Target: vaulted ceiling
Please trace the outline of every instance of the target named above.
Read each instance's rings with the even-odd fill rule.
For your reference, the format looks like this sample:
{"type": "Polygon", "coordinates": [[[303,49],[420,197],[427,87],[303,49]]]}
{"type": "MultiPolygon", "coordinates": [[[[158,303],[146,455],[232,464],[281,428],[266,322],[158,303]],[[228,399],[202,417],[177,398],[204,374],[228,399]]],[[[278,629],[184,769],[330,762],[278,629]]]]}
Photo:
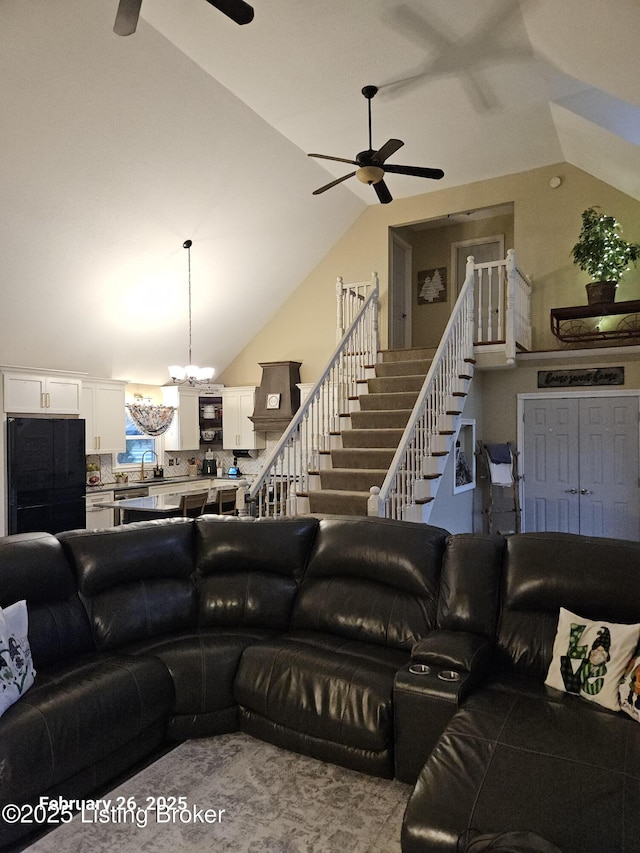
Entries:
{"type": "Polygon", "coordinates": [[[442,182],[392,175],[386,181],[395,199],[566,161],[640,200],[639,6],[635,0],[381,0],[302,2],[294,0],[252,0],[256,16],[250,25],[238,27],[204,0],[143,0],[138,32],[123,39],[112,32],[118,0],[0,0],[0,122],[4,146],[0,170],[6,224],[0,230],[4,303],[0,362],[68,368],[156,383],[165,382],[164,365],[186,359],[185,238],[193,239],[194,311],[194,359],[224,368],[369,204],[378,204],[374,191],[353,178],[315,198],[312,190],[352,170],[347,164],[307,158],[310,151],[350,158],[367,147],[367,111],[361,88],[371,83],[380,89],[372,104],[374,148],[393,136],[406,143],[388,162],[444,168],[442,182]]]}

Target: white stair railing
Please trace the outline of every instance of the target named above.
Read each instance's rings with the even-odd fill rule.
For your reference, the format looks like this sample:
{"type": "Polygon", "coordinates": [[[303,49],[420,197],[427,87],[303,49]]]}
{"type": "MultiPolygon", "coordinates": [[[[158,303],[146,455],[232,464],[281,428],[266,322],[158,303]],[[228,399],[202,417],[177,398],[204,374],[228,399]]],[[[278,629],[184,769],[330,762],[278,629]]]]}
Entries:
{"type": "Polygon", "coordinates": [[[468,258],[466,279],[411,414],[407,425],[382,486],[371,488],[367,514],[388,518],[421,521],[426,520],[421,509],[426,497],[426,479],[433,474],[433,460],[449,450],[442,436],[452,432],[452,421],[459,397],[461,377],[469,373],[473,357],[474,299],[475,266],[472,258],[468,258]]]}
{"type": "Polygon", "coordinates": [[[320,452],[330,450],[331,433],[340,432],[340,416],[349,413],[349,398],[358,397],[358,384],[366,380],[366,371],[376,363],[378,347],[378,278],[374,272],[369,282],[347,285],[339,277],[337,285],[338,326],[343,332],[324,372],[310,391],[280,439],[269,454],[259,475],[253,483],[246,497],[252,514],[259,517],[272,516],[278,517],[293,516],[309,511],[307,495],[310,487],[310,478],[320,469],[320,452]]]}
{"type": "MultiPolygon", "coordinates": [[[[507,364],[515,363],[516,349],[531,350],[531,312],[530,308],[531,286],[525,275],[518,269],[514,249],[509,249],[506,259],[474,264],[474,285],[476,310],[474,339],[476,344],[504,344],[506,351],[507,364]]],[[[473,256],[469,256],[467,263],[474,262],[473,256]]]]}

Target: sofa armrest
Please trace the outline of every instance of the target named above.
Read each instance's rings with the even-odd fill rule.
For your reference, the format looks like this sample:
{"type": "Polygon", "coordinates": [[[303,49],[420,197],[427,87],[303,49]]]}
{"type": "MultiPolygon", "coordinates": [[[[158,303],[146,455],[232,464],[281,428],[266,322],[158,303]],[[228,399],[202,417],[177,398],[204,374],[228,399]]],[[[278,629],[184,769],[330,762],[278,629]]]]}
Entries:
{"type": "Polygon", "coordinates": [[[412,662],[478,675],[484,675],[489,669],[493,657],[494,641],[484,636],[467,632],[457,631],[439,630],[433,632],[427,637],[417,642],[413,647],[411,655],[412,662]]]}
{"type": "Polygon", "coordinates": [[[490,672],[493,659],[494,641],[484,636],[462,631],[437,630],[413,646],[411,663],[396,673],[394,688],[395,762],[395,776],[401,781],[411,784],[415,782],[424,763],[460,704],[490,672]]]}

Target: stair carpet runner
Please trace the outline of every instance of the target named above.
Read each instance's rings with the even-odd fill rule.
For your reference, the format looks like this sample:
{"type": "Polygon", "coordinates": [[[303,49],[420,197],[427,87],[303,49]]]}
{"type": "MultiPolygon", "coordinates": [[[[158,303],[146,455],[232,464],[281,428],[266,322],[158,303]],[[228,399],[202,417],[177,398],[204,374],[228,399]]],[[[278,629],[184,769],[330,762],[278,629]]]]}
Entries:
{"type": "Polygon", "coordinates": [[[432,361],[435,349],[416,349],[388,350],[381,353],[382,359],[374,367],[376,376],[367,380],[368,392],[358,396],[359,410],[344,414],[350,418],[351,428],[340,432],[342,448],[329,450],[332,467],[319,471],[321,489],[308,491],[310,513],[328,515],[333,514],[366,516],[371,486],[382,486],[432,361]]]}

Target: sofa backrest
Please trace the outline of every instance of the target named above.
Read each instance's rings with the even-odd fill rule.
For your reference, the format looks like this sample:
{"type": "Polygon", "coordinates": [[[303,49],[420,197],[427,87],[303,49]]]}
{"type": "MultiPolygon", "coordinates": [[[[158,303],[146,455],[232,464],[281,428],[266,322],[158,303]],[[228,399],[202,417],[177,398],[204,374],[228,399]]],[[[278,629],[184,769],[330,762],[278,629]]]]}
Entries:
{"type": "Polygon", "coordinates": [[[447,531],[426,525],[363,517],[322,519],[294,607],[292,625],[294,629],[319,631],[396,648],[409,650],[414,643],[435,627],[438,588],[447,531]]]}
{"type": "Polygon", "coordinates": [[[0,606],[5,607],[24,598],[27,602],[29,621],[29,641],[35,670],[77,653],[95,651],[85,610],[77,594],[75,582],[71,568],[56,537],[47,533],[28,533],[8,536],[0,539],[0,606]]]}
{"type": "Polygon", "coordinates": [[[57,535],[74,570],[80,595],[86,607],[96,646],[99,650],[107,650],[152,637],[183,630],[196,625],[197,613],[193,552],[193,522],[189,519],[171,518],[158,521],[139,522],[97,531],[73,531],[57,535]]]}
{"type": "Polygon", "coordinates": [[[502,609],[498,634],[498,645],[501,664],[514,673],[544,679],[551,660],[560,606],[588,619],[624,623],[640,623],[640,543],[614,539],[590,537],[559,533],[525,533],[508,537],[502,585],[502,609]]]}
{"type": "Polygon", "coordinates": [[[315,518],[268,519],[236,518],[228,516],[202,516],[196,520],[196,556],[199,620],[201,626],[232,626],[270,628],[285,631],[289,626],[292,606],[319,524],[315,518]]]}
{"type": "Polygon", "coordinates": [[[505,537],[498,535],[472,534],[454,534],[447,539],[443,562],[438,601],[437,628],[454,631],[464,631],[491,637],[495,636],[500,605],[500,583],[506,545],[505,537]]]}

